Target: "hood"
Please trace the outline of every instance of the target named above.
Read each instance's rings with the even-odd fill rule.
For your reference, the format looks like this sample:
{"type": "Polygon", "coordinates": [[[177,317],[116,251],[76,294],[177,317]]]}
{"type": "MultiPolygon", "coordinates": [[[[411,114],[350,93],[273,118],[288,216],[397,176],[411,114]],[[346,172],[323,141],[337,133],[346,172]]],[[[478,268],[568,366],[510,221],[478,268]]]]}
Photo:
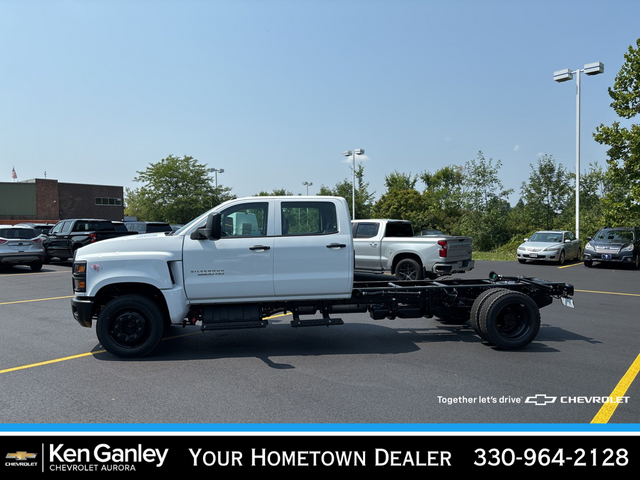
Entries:
{"type": "Polygon", "coordinates": [[[162,257],[165,259],[180,259],[182,255],[183,236],[167,236],[163,232],[124,236],[99,241],[83,247],[77,250],[76,255],[76,259],[80,259],[88,257],[94,258],[119,256],[128,257],[162,257]]]}
{"type": "Polygon", "coordinates": [[[522,247],[528,249],[534,249],[543,250],[550,247],[559,247],[563,245],[563,243],[561,242],[533,242],[529,241],[521,244],[522,247]]]}

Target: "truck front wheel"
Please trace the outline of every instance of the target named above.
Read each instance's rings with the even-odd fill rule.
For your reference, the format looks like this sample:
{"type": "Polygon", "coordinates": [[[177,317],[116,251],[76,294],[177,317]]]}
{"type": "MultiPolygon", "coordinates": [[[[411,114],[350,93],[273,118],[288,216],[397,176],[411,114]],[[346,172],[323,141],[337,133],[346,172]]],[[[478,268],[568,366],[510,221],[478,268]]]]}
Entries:
{"type": "Polygon", "coordinates": [[[395,276],[400,280],[420,280],[424,279],[424,269],[420,263],[410,258],[406,258],[399,261],[395,269],[395,276]]]}
{"type": "Polygon", "coordinates": [[[98,339],[104,348],[112,354],[123,357],[140,357],[148,354],[155,348],[162,338],[164,328],[163,313],[153,301],[141,295],[124,295],[110,301],[99,314],[96,328],[98,339]]]}
{"type": "Polygon", "coordinates": [[[480,310],[478,322],[483,337],[491,344],[500,348],[509,349],[517,349],[528,345],[536,336],[540,327],[540,316],[539,309],[535,302],[528,296],[519,292],[511,291],[504,291],[487,297],[480,310]]]}

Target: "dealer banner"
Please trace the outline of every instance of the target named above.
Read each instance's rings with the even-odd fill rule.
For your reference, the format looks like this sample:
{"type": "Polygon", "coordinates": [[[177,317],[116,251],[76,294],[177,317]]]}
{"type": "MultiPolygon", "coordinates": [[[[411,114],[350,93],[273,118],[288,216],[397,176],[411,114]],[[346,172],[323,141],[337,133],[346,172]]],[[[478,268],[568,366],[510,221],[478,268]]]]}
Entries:
{"type": "Polygon", "coordinates": [[[146,435],[138,436],[100,435],[78,436],[0,436],[3,460],[0,469],[0,478],[15,478],[23,474],[44,476],[95,475],[175,472],[190,478],[236,473],[303,472],[402,472],[403,476],[423,476],[430,473],[441,473],[472,469],[478,472],[543,470],[566,471],[605,470],[610,474],[638,471],[638,435],[617,436],[568,434],[552,435],[360,435],[216,435],[186,434],[167,436],[146,435]]]}

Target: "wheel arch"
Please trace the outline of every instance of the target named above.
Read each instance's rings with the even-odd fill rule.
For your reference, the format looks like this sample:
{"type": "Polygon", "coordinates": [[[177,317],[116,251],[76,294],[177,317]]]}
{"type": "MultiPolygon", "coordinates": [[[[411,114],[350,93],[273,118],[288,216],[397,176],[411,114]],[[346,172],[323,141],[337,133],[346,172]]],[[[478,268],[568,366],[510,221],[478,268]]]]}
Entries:
{"type": "Polygon", "coordinates": [[[391,273],[395,275],[396,268],[399,262],[405,259],[410,259],[416,261],[424,270],[424,263],[421,258],[418,254],[406,252],[402,252],[397,254],[393,259],[391,269],[391,273]]]}
{"type": "Polygon", "coordinates": [[[92,315],[97,316],[104,306],[112,299],[128,294],[135,294],[143,296],[151,300],[159,307],[163,314],[165,324],[170,323],[169,309],[165,298],[160,289],[150,284],[134,282],[112,284],[102,287],[94,297],[94,305],[92,315]]]}

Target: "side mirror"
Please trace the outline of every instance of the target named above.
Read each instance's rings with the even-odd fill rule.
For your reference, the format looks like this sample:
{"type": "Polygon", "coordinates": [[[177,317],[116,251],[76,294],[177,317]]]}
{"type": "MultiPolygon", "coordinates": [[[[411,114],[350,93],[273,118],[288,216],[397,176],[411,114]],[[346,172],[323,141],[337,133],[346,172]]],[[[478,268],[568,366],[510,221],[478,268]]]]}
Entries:
{"type": "Polygon", "coordinates": [[[221,218],[219,213],[212,213],[207,216],[206,223],[204,227],[198,229],[191,234],[191,239],[196,240],[208,239],[211,240],[218,240],[221,236],[221,218]]]}
{"type": "Polygon", "coordinates": [[[206,223],[202,233],[206,236],[205,237],[211,240],[217,240],[221,238],[221,217],[219,213],[212,213],[208,215],[206,223]]]}

